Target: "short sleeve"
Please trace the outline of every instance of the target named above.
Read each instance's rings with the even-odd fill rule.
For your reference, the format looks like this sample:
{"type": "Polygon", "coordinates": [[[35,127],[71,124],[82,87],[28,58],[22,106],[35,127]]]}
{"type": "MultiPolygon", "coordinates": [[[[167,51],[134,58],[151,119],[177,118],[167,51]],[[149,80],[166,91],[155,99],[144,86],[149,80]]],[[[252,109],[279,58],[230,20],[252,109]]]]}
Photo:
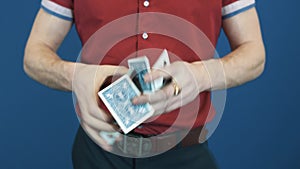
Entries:
{"type": "Polygon", "coordinates": [[[41,3],[41,8],[48,13],[55,16],[60,18],[63,19],[71,21],[73,20],[73,0],[42,0],[41,3]]]}
{"type": "Polygon", "coordinates": [[[222,18],[225,19],[229,18],[245,11],[249,9],[250,9],[255,6],[255,0],[223,0],[222,3],[222,18]]]}

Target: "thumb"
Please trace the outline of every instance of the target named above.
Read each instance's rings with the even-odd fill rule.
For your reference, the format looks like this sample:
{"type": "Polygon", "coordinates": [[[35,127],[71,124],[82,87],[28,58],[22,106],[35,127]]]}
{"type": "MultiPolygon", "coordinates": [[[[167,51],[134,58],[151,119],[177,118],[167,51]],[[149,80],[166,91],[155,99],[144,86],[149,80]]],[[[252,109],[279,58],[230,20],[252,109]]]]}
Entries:
{"type": "Polygon", "coordinates": [[[127,68],[124,66],[104,66],[108,69],[104,70],[106,71],[106,75],[109,76],[118,76],[126,74],[128,72],[128,68],[127,68]]]}
{"type": "Polygon", "coordinates": [[[114,71],[113,74],[114,75],[123,75],[127,73],[128,73],[129,69],[127,67],[123,66],[116,66],[114,71]]]}

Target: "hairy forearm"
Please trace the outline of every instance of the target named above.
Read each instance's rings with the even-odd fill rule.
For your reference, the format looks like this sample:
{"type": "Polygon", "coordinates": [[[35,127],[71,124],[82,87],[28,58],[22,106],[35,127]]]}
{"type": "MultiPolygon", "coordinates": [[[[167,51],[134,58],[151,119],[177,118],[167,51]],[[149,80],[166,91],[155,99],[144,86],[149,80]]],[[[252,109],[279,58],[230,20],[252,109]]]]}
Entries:
{"type": "Polygon", "coordinates": [[[258,42],[246,42],[238,47],[230,53],[224,57],[219,59],[213,59],[204,61],[194,62],[194,71],[196,75],[196,79],[200,87],[199,91],[208,90],[213,90],[224,89],[237,86],[252,80],[258,77],[262,73],[264,69],[265,59],[265,52],[263,43],[258,42]]]}
{"type": "Polygon", "coordinates": [[[265,64],[265,54],[264,45],[260,42],[248,42],[240,46],[235,50],[223,58],[221,60],[223,64],[225,73],[226,81],[226,87],[232,87],[240,85],[244,83],[252,80],[256,78],[263,72],[265,64]]]}
{"type": "Polygon", "coordinates": [[[67,91],[72,91],[72,80],[75,63],[69,62],[64,61],[59,58],[54,50],[44,44],[40,43],[30,44],[29,42],[25,50],[24,65],[24,69],[27,74],[32,78],[37,81],[51,88],[67,91]]]}

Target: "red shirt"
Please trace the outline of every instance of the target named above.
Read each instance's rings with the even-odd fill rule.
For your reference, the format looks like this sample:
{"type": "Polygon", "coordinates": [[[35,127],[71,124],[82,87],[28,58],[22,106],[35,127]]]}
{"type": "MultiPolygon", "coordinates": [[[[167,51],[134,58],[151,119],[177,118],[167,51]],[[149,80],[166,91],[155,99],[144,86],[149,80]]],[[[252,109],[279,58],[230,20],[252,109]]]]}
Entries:
{"type": "MultiPolygon", "coordinates": [[[[216,46],[222,25],[222,20],[235,15],[248,9],[254,6],[255,0],[211,0],[207,1],[193,0],[186,1],[178,0],[151,0],[147,1],[141,0],[136,1],[114,0],[107,1],[97,0],[86,0],[82,1],[72,0],[42,0],[42,8],[47,12],[63,19],[69,20],[74,22],[80,38],[83,45],[85,45],[89,38],[98,30],[115,20],[129,15],[138,14],[136,20],[113,29],[121,34],[129,30],[137,33],[123,39],[117,43],[111,48],[107,52],[103,51],[106,57],[99,63],[99,57],[92,55],[82,55],[82,62],[91,64],[104,64],[117,65],[125,63],[128,58],[145,55],[149,58],[151,63],[156,60],[162,50],[167,49],[170,55],[171,61],[180,60],[191,62],[212,58],[214,55],[214,47],[216,46]],[[156,24],[156,20],[164,20],[158,15],[149,15],[145,12],[156,12],[162,14],[170,14],[191,23],[190,30],[184,30],[184,35],[195,49],[191,49],[191,46],[175,38],[152,31],[158,27],[169,24],[170,19],[167,19],[163,22],[156,24]],[[205,38],[200,38],[196,32],[192,28],[194,26],[201,31],[207,38],[207,42],[203,42],[205,38]],[[153,49],[161,49],[161,50],[151,50],[153,49]],[[198,54],[195,50],[200,51],[198,54]]],[[[197,100],[172,112],[163,114],[152,122],[143,124],[143,127],[135,129],[136,132],[147,134],[157,134],[168,129],[174,122],[178,116],[180,110],[184,110],[185,115],[175,124],[175,128],[186,128],[191,121],[193,127],[201,126],[212,119],[215,113],[211,105],[210,96],[210,92],[202,92],[197,100]],[[195,118],[195,112],[197,117],[195,118]]],[[[168,29],[179,29],[171,24],[168,29]]],[[[99,105],[105,109],[104,104],[99,105]]]]}

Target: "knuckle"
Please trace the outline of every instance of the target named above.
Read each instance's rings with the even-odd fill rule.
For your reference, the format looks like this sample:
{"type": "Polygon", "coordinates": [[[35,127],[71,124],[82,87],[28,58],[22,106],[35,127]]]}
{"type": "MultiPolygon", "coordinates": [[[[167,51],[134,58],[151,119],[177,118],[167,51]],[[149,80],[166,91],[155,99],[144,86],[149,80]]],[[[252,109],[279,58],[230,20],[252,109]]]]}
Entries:
{"type": "Polygon", "coordinates": [[[105,122],[109,122],[110,118],[107,116],[103,114],[101,116],[102,119],[100,120],[103,120],[105,122]]]}
{"type": "Polygon", "coordinates": [[[115,131],[113,126],[109,124],[104,125],[102,126],[102,130],[107,131],[115,131]]]}
{"type": "Polygon", "coordinates": [[[98,110],[94,109],[90,111],[89,114],[90,115],[94,117],[97,117],[97,114],[99,114],[98,110]]]}
{"type": "Polygon", "coordinates": [[[86,113],[82,113],[81,118],[81,120],[85,123],[89,123],[87,122],[91,121],[91,114],[88,112],[84,112],[86,113]]]}
{"type": "Polygon", "coordinates": [[[150,100],[150,96],[148,94],[146,95],[141,96],[141,101],[144,102],[149,102],[150,100]]]}
{"type": "Polygon", "coordinates": [[[167,89],[163,91],[165,91],[164,94],[166,99],[168,99],[173,96],[173,91],[174,93],[173,89],[174,90],[172,86],[167,87],[169,88],[165,88],[167,89]]]}
{"type": "Polygon", "coordinates": [[[108,115],[104,113],[102,113],[98,116],[100,116],[100,120],[106,123],[110,122],[111,120],[111,116],[108,115]]]}
{"type": "Polygon", "coordinates": [[[151,103],[154,101],[154,98],[153,98],[155,94],[149,94],[151,95],[147,95],[148,102],[151,103]]]}
{"type": "Polygon", "coordinates": [[[89,117],[85,115],[83,115],[81,116],[81,120],[83,123],[87,123],[89,121],[89,117]]]}

